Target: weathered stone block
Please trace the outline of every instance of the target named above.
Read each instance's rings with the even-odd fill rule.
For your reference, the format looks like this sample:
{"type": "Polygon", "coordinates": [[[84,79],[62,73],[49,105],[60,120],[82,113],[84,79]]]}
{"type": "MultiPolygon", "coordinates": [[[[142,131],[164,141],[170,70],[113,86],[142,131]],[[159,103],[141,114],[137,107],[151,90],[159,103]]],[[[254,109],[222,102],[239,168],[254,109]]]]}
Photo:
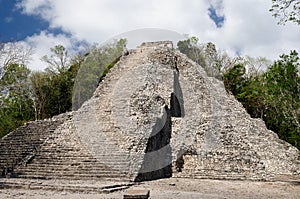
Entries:
{"type": "Polygon", "coordinates": [[[145,189],[130,189],[125,193],[123,198],[126,199],[148,199],[150,195],[150,191],[145,189]]]}

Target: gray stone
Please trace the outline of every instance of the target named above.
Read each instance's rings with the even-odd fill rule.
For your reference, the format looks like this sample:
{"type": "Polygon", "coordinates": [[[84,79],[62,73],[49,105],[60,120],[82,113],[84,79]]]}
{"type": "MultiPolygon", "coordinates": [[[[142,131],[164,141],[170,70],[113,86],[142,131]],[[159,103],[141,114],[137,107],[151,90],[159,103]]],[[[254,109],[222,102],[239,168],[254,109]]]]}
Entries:
{"type": "Polygon", "coordinates": [[[1,139],[0,150],[6,155],[1,155],[0,164],[2,170],[11,164],[11,159],[16,153],[21,160],[23,151],[34,149],[30,145],[35,142],[37,148],[33,150],[34,158],[25,166],[19,165],[14,170],[20,173],[20,177],[50,178],[93,179],[110,178],[135,181],[147,180],[173,176],[174,177],[229,179],[269,180],[284,175],[299,178],[300,171],[299,156],[299,150],[287,143],[279,139],[275,133],[267,129],[262,119],[252,119],[242,106],[232,95],[227,93],[222,82],[214,78],[208,77],[202,67],[198,65],[179,52],[174,50],[172,42],[152,42],[146,43],[122,57],[105,78],[99,85],[91,99],[84,103],[78,111],[63,114],[47,120],[30,122],[7,136],[1,139]],[[23,139],[28,140],[20,145],[17,150],[11,150],[23,139]],[[28,141],[30,136],[33,142],[28,141]]]}
{"type": "Polygon", "coordinates": [[[148,199],[150,195],[150,191],[145,189],[130,189],[124,194],[123,198],[126,199],[148,199]]]}

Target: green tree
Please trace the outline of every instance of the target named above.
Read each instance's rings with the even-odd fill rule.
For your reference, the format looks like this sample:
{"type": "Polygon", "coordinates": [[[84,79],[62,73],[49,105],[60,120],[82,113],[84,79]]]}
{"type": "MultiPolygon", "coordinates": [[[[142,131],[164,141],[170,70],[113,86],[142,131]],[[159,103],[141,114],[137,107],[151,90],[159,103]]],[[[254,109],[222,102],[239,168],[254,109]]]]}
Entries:
{"type": "Polygon", "coordinates": [[[35,111],[35,119],[41,119],[48,118],[61,113],[72,110],[72,93],[75,80],[78,69],[81,63],[77,61],[73,61],[67,71],[59,73],[60,72],[55,72],[48,70],[42,72],[38,71],[33,72],[30,77],[32,90],[31,88],[34,103],[35,111]]]}
{"type": "MultiPolygon", "coordinates": [[[[246,73],[245,64],[239,64],[228,70],[223,77],[225,88],[230,92],[234,94],[236,98],[240,101],[247,110],[248,113],[253,117],[260,118],[264,120],[268,129],[272,130],[278,134],[280,138],[299,148],[300,148],[300,127],[299,123],[300,113],[300,83],[299,70],[300,66],[298,54],[296,51],[291,51],[290,55],[282,55],[279,60],[275,62],[264,72],[251,72],[246,73]]],[[[265,63],[264,58],[258,62],[259,67],[261,63],[265,63]]]]}
{"type": "Polygon", "coordinates": [[[198,44],[199,39],[197,37],[193,36],[185,40],[179,41],[178,40],[177,46],[179,51],[184,54],[188,57],[194,61],[198,64],[202,66],[206,65],[205,64],[205,60],[204,55],[205,47],[202,45],[198,44]]]}
{"type": "Polygon", "coordinates": [[[179,51],[201,66],[206,72],[208,76],[217,78],[218,79],[222,79],[222,75],[230,68],[231,68],[233,64],[233,60],[225,53],[220,51],[217,51],[216,46],[211,42],[206,43],[208,44],[202,44],[198,43],[199,39],[196,37],[190,37],[190,38],[178,42],[177,45],[179,51]]]}
{"type": "Polygon", "coordinates": [[[26,63],[30,58],[32,53],[32,49],[24,46],[15,42],[9,42],[5,43],[0,43],[0,77],[4,74],[5,70],[4,69],[5,66],[12,64],[21,64],[26,65],[26,63]]]}
{"type": "Polygon", "coordinates": [[[269,10],[275,18],[278,18],[279,20],[278,24],[282,24],[283,25],[287,23],[289,21],[297,24],[300,25],[300,1],[298,0],[272,0],[272,6],[270,10],[269,10]]]}
{"type": "Polygon", "coordinates": [[[119,41],[115,40],[112,42],[100,47],[94,46],[85,58],[80,67],[77,74],[74,87],[73,94],[73,110],[76,110],[81,107],[82,104],[92,96],[99,83],[104,77],[108,72],[120,58],[122,54],[126,47],[126,43],[127,43],[126,39],[120,39],[119,41]]]}
{"type": "Polygon", "coordinates": [[[33,119],[33,112],[32,103],[28,78],[30,71],[25,65],[26,61],[30,58],[31,53],[31,49],[18,44],[14,42],[10,42],[8,43],[1,43],[0,46],[0,137],[1,137],[18,127],[27,121],[33,119]]]}
{"type": "Polygon", "coordinates": [[[52,93],[51,86],[51,79],[49,74],[45,72],[35,71],[30,76],[31,89],[33,101],[34,102],[35,118],[37,120],[47,118],[51,116],[48,110],[47,110],[49,102],[49,96],[51,96],[51,91],[52,93]]]}
{"type": "Polygon", "coordinates": [[[245,74],[246,70],[244,65],[242,64],[237,64],[226,72],[223,77],[224,85],[227,91],[232,93],[235,97],[236,96],[242,92],[243,88],[246,84],[245,74]]]}
{"type": "Polygon", "coordinates": [[[299,112],[300,106],[300,83],[299,70],[300,64],[298,54],[296,51],[291,51],[290,55],[284,55],[280,56],[281,59],[275,62],[268,70],[264,75],[266,83],[267,89],[267,93],[266,97],[267,103],[265,118],[266,123],[268,127],[278,133],[281,138],[300,148],[300,126],[299,122],[300,116],[299,112]]]}
{"type": "Polygon", "coordinates": [[[236,98],[241,102],[249,114],[254,118],[259,118],[264,119],[265,110],[266,104],[266,87],[264,86],[263,79],[262,75],[256,75],[254,76],[249,76],[247,79],[246,77],[244,83],[237,94],[236,93],[236,98]]]}
{"type": "Polygon", "coordinates": [[[78,55],[72,58],[69,55],[65,47],[58,45],[51,49],[51,56],[45,56],[41,59],[46,62],[49,66],[42,72],[33,72],[30,78],[32,87],[32,95],[34,100],[35,114],[36,119],[42,119],[47,118],[72,110],[72,93],[75,80],[78,70],[83,60],[82,56],[78,55]]]}
{"type": "Polygon", "coordinates": [[[0,110],[0,137],[1,137],[10,132],[16,128],[24,124],[24,122],[34,119],[34,115],[33,102],[31,98],[29,83],[28,78],[30,71],[26,66],[18,64],[9,64],[4,67],[5,73],[0,81],[0,101],[1,105],[0,110]]]}
{"type": "Polygon", "coordinates": [[[51,53],[52,53],[50,56],[46,55],[42,57],[42,61],[46,62],[48,65],[47,71],[48,70],[55,72],[62,73],[66,72],[67,71],[70,65],[70,58],[68,54],[68,52],[64,46],[60,45],[56,45],[55,47],[50,49],[51,53]]]}
{"type": "Polygon", "coordinates": [[[248,56],[245,57],[240,57],[234,60],[238,63],[231,68],[227,69],[223,76],[224,85],[228,92],[233,93],[237,99],[241,102],[251,116],[255,118],[259,118],[263,119],[264,112],[266,99],[265,98],[266,94],[266,90],[265,81],[263,76],[264,72],[272,63],[266,59],[261,57],[257,58],[253,58],[248,56]]]}

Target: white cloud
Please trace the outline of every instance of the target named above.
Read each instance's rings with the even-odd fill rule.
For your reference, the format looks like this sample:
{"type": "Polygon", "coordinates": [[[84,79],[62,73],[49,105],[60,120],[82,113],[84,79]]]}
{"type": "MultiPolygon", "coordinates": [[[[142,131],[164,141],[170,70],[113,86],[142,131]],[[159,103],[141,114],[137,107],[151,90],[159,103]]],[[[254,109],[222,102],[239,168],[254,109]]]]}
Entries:
{"type": "Polygon", "coordinates": [[[299,26],[288,24],[285,26],[281,26],[277,25],[276,19],[274,19],[268,11],[271,6],[271,1],[249,0],[245,1],[223,1],[223,11],[225,16],[225,20],[223,28],[216,30],[212,30],[213,34],[207,34],[206,38],[211,40],[216,43],[218,47],[225,49],[230,49],[233,51],[240,50],[242,54],[256,57],[261,56],[271,59],[278,59],[280,54],[289,52],[289,50],[295,49],[299,51],[300,41],[300,35],[299,26]]]}
{"type": "Polygon", "coordinates": [[[52,28],[61,28],[65,31],[70,33],[79,39],[85,39],[89,41],[98,42],[120,33],[140,28],[158,28],[169,29],[184,33],[196,33],[199,27],[206,27],[213,24],[206,13],[209,5],[201,1],[192,0],[188,2],[181,0],[154,0],[150,1],[130,0],[125,1],[113,0],[88,0],[84,1],[76,0],[51,0],[53,1],[41,0],[37,1],[33,0],[24,0],[18,6],[24,8],[24,13],[37,15],[49,21],[52,28]]]}
{"type": "Polygon", "coordinates": [[[31,69],[37,70],[41,70],[45,69],[48,65],[44,62],[40,59],[45,55],[49,55],[51,51],[50,52],[50,48],[52,48],[56,45],[62,45],[66,47],[68,49],[72,49],[73,46],[77,41],[62,34],[56,35],[54,35],[45,31],[40,32],[40,33],[27,38],[25,40],[20,42],[20,44],[29,46],[33,48],[33,52],[32,59],[29,65],[31,69]]]}
{"type": "Polygon", "coordinates": [[[214,9],[215,7],[216,13],[218,16],[222,16],[224,15],[224,11],[223,0],[207,0],[208,4],[209,3],[214,9]]]}
{"type": "MultiPolygon", "coordinates": [[[[60,28],[71,35],[71,40],[84,40],[92,43],[96,42],[100,43],[115,35],[128,31],[140,28],[156,28],[172,30],[183,34],[185,33],[199,37],[201,43],[212,41],[221,49],[225,49],[231,52],[240,51],[243,55],[258,56],[262,56],[272,59],[277,59],[280,54],[289,52],[289,50],[295,49],[299,51],[300,41],[300,35],[299,26],[288,24],[285,26],[278,26],[276,21],[267,10],[271,7],[271,1],[252,0],[234,1],[225,1],[219,0],[207,1],[192,0],[188,1],[180,0],[150,0],[152,1],[132,0],[123,1],[115,0],[33,0],[21,0],[17,7],[22,8],[24,13],[41,17],[50,23],[51,28],[60,28]],[[217,28],[213,21],[208,16],[208,9],[212,4],[215,8],[217,13],[226,17],[222,28],[217,28]]],[[[54,36],[42,32],[41,34],[32,36],[28,41],[33,40],[38,44],[37,47],[42,48],[54,47],[48,44],[56,40],[70,44],[70,39],[62,35],[54,36]],[[43,41],[43,39],[50,39],[50,41],[43,41]]]]}

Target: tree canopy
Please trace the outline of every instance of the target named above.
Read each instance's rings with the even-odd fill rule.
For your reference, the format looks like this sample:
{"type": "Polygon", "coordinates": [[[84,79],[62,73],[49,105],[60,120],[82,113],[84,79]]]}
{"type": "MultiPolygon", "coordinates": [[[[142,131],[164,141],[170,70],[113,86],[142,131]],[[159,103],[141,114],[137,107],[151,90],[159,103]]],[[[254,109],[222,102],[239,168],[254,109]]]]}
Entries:
{"type": "Polygon", "coordinates": [[[80,103],[76,105],[77,109],[81,106],[84,101],[89,99],[96,88],[100,78],[106,75],[116,62],[116,58],[121,55],[125,47],[126,43],[125,38],[100,47],[94,46],[89,52],[84,55],[79,54],[74,56],[70,56],[66,48],[61,45],[54,46],[51,50],[51,54],[43,57],[42,59],[48,67],[43,71],[31,71],[25,64],[30,57],[30,53],[25,49],[20,47],[13,43],[5,44],[1,44],[0,55],[0,73],[0,138],[30,120],[36,120],[48,118],[65,112],[70,111],[74,108],[72,97],[80,95],[81,99],[80,103]],[[86,90],[90,92],[85,95],[86,90]]]}
{"type": "Polygon", "coordinates": [[[279,20],[278,24],[285,24],[289,21],[297,24],[300,25],[300,1],[298,0],[272,0],[272,6],[270,10],[269,10],[275,18],[278,18],[279,20]]]}
{"type": "Polygon", "coordinates": [[[273,63],[262,57],[254,58],[248,56],[244,57],[229,58],[228,56],[222,57],[222,53],[216,50],[215,45],[210,42],[206,44],[199,44],[197,38],[192,37],[182,41],[178,42],[178,49],[203,67],[209,76],[213,76],[223,80],[226,90],[235,96],[237,100],[241,102],[249,114],[255,118],[260,118],[264,120],[268,129],[272,130],[279,135],[280,138],[299,148],[300,148],[300,127],[299,123],[300,115],[300,77],[299,71],[300,65],[298,53],[294,50],[288,55],[282,54],[278,60],[273,63]]]}

